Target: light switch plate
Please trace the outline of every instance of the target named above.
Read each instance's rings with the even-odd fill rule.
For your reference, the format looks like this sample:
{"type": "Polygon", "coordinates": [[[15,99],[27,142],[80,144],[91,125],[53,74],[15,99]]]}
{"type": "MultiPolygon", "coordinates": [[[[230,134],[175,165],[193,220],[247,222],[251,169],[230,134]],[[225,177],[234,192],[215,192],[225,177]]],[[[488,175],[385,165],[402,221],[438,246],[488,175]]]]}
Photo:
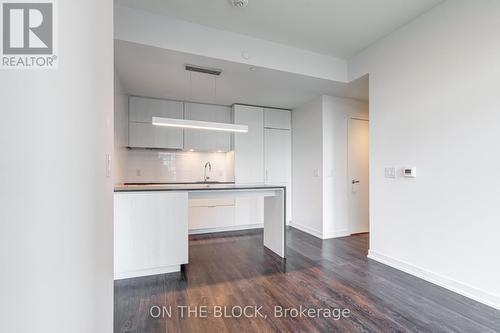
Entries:
{"type": "Polygon", "coordinates": [[[395,167],[389,167],[385,168],[385,178],[396,178],[396,171],[395,167]]]}
{"type": "Polygon", "coordinates": [[[320,171],[319,173],[319,168],[318,170],[317,168],[313,170],[313,173],[314,177],[319,177],[320,171]]]}
{"type": "Polygon", "coordinates": [[[111,167],[112,169],[111,162],[111,154],[107,153],[109,154],[106,154],[106,178],[110,178],[111,176],[111,167]]]}

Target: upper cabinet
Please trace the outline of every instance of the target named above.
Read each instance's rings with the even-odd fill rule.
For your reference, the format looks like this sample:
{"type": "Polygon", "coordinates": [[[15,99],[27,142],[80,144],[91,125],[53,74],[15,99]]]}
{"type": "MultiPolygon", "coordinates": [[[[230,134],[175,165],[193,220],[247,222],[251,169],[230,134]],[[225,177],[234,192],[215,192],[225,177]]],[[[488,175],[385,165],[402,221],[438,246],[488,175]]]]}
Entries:
{"type": "Polygon", "coordinates": [[[129,99],[129,147],[147,148],[183,149],[183,129],[160,127],[152,125],[152,117],[161,117],[183,119],[183,103],[174,101],[149,98],[135,97],[131,96],[129,99]]]}
{"type": "Polygon", "coordinates": [[[202,151],[231,151],[231,133],[225,132],[195,129],[188,129],[154,126],[152,123],[152,117],[160,117],[203,121],[225,123],[232,123],[231,107],[193,103],[186,103],[174,101],[158,99],[137,97],[130,97],[129,102],[129,146],[137,148],[152,148],[175,149],[186,150],[190,149],[202,151]]]}
{"type": "Polygon", "coordinates": [[[287,110],[278,109],[264,108],[264,127],[268,128],[283,129],[291,130],[291,111],[287,110]]]}
{"type": "MultiPolygon", "coordinates": [[[[231,132],[193,129],[184,129],[184,149],[189,149],[205,151],[231,151],[231,132]]],[[[231,108],[223,106],[193,103],[184,103],[184,119],[202,121],[225,123],[232,123],[231,108]]]]}
{"type": "Polygon", "coordinates": [[[253,184],[264,183],[264,112],[263,108],[259,107],[240,105],[234,105],[234,123],[244,125],[248,125],[249,129],[248,133],[234,133],[234,152],[235,182],[239,184],[253,184]]]}
{"type": "Polygon", "coordinates": [[[137,97],[131,96],[129,99],[129,121],[133,122],[152,123],[152,117],[161,117],[183,119],[183,102],[174,101],[150,98],[137,97]]]}

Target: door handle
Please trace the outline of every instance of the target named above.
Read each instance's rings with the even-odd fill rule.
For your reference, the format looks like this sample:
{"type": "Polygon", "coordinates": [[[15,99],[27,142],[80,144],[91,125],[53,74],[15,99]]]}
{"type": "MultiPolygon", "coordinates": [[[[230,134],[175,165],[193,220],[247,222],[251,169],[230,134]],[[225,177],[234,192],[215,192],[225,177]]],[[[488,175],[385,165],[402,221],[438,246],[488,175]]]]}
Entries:
{"type": "Polygon", "coordinates": [[[352,184],[356,184],[361,182],[358,180],[352,180],[352,184]]]}

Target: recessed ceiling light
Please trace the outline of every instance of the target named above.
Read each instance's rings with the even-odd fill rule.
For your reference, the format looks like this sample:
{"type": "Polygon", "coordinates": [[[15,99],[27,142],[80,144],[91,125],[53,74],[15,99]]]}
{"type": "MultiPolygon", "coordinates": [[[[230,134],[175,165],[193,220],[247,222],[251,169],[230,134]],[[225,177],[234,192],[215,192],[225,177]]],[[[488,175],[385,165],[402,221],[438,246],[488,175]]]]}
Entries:
{"type": "Polygon", "coordinates": [[[234,6],[240,8],[246,7],[248,4],[248,0],[231,0],[231,1],[233,5],[234,6]]]}
{"type": "Polygon", "coordinates": [[[255,71],[256,69],[256,67],[253,67],[253,66],[248,69],[251,71],[255,71]]]}

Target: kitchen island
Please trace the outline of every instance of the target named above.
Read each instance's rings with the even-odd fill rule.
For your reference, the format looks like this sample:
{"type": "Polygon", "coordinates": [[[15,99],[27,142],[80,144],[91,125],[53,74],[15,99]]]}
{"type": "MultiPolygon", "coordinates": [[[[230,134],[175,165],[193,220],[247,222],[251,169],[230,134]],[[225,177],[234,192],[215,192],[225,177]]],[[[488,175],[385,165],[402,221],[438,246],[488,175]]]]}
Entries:
{"type": "Polygon", "coordinates": [[[180,271],[181,265],[188,264],[188,200],[193,199],[207,199],[229,197],[264,197],[264,240],[263,245],[281,258],[285,258],[286,242],[285,238],[286,222],[286,186],[260,185],[214,184],[193,183],[195,184],[159,184],[137,185],[121,185],[115,187],[114,202],[114,229],[115,265],[114,269],[115,279],[120,279],[180,271]]]}

